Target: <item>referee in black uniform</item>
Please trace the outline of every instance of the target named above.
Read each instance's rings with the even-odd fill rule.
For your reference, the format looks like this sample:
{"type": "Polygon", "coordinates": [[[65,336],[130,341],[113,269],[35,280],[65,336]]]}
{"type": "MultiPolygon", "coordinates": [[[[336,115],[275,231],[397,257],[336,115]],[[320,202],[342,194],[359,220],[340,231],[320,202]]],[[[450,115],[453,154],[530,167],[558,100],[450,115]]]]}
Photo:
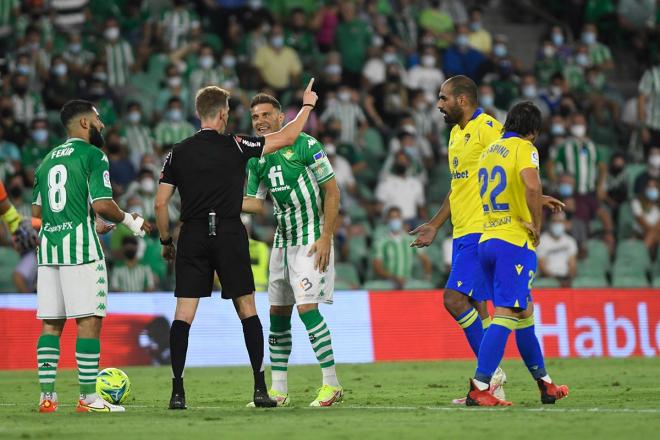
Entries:
{"type": "Polygon", "coordinates": [[[302,108],[296,117],[278,132],[262,137],[225,134],[229,111],[229,91],[211,85],[198,91],[195,101],[196,113],[201,121],[201,131],[175,145],[167,157],[162,171],[155,203],[156,219],[165,259],[175,260],[176,287],[175,294],[177,302],[174,320],[170,332],[170,340],[173,386],[169,409],[186,409],[183,377],[189,332],[200,298],[210,296],[215,272],[221,281],[223,299],[232,299],[243,326],[245,341],[254,375],[254,402],[257,407],[274,407],[277,403],[269,398],[264,378],[263,366],[264,348],[262,326],[256,311],[254,299],[254,285],[246,231],[240,219],[247,159],[271,153],[294,143],[306,122],[319,97],[312,90],[313,78],[304,92],[302,108]],[[176,251],[169,229],[168,203],[177,187],[181,198],[181,228],[176,251]]]}

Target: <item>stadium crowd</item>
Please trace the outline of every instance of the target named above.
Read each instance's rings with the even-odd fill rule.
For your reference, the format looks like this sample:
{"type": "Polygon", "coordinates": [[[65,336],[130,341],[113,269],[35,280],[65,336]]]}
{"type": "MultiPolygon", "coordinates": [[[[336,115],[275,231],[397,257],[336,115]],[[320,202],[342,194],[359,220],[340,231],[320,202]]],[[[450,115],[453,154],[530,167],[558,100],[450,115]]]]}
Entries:
{"type": "MultiPolygon", "coordinates": [[[[446,78],[463,73],[478,82],[480,107],[503,123],[508,109],[520,100],[531,100],[541,109],[546,126],[537,143],[541,156],[545,191],[566,201],[566,213],[549,215],[539,251],[539,272],[535,286],[616,287],[660,286],[660,197],[660,58],[658,54],[660,7],[655,0],[592,0],[520,2],[444,0],[424,1],[398,0],[335,1],[291,0],[119,0],[111,2],[100,0],[0,0],[0,176],[17,211],[29,218],[34,171],[45,154],[64,139],[58,111],[69,98],[93,100],[106,127],[104,134],[113,190],[122,207],[154,222],[154,198],[163,159],[173,145],[199,129],[191,104],[198,88],[217,84],[232,91],[229,132],[251,132],[249,99],[260,90],[280,98],[289,119],[299,109],[304,84],[314,76],[320,104],[304,130],[324,143],[342,193],[341,223],[335,236],[337,288],[427,288],[441,286],[451,264],[451,225],[443,228],[444,242],[422,252],[409,247],[408,231],[433,214],[451,187],[446,146],[449,130],[436,106],[438,89],[446,78]],[[536,48],[532,63],[517,58],[511,35],[489,31],[493,16],[515,17],[524,2],[534,4],[536,25],[545,27],[540,39],[523,44],[536,48]]],[[[172,273],[161,256],[157,233],[139,240],[121,225],[102,238],[111,271],[111,288],[118,291],[172,290],[172,273]]],[[[36,259],[33,253],[16,254],[6,230],[0,230],[0,290],[29,292],[35,289],[36,259]]],[[[267,250],[256,241],[271,243],[274,232],[273,212],[246,220],[254,241],[257,289],[265,288],[267,250]]],[[[170,210],[172,223],[178,222],[177,199],[170,210]]]]}

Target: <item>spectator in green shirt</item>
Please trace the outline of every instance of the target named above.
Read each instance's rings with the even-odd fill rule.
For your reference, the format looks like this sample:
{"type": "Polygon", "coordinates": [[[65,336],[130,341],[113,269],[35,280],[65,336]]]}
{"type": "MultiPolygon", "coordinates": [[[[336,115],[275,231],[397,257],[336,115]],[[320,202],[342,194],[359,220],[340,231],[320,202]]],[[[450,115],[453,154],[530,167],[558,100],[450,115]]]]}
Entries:
{"type": "Polygon", "coordinates": [[[174,144],[192,135],[195,131],[193,126],[183,118],[183,103],[181,99],[177,97],[173,97],[169,99],[166,111],[166,117],[155,127],[155,140],[158,147],[161,151],[168,150],[174,144]]]}
{"type": "Polygon", "coordinates": [[[355,5],[351,2],[343,2],[341,6],[341,11],[342,21],[339,25],[335,37],[335,43],[341,55],[345,82],[356,88],[360,87],[361,78],[361,74],[368,47],[372,44],[372,35],[368,25],[356,16],[355,5]]]}
{"type": "Polygon", "coordinates": [[[429,257],[417,248],[410,247],[410,241],[407,234],[404,233],[401,209],[393,205],[387,212],[386,218],[388,233],[377,241],[374,247],[373,265],[374,271],[380,278],[392,281],[393,285],[396,289],[400,289],[404,287],[406,281],[412,279],[413,269],[413,258],[419,258],[423,266],[424,272],[427,278],[430,279],[432,267],[429,257]]]}
{"type": "Polygon", "coordinates": [[[588,47],[588,52],[591,64],[591,65],[599,67],[604,70],[612,70],[614,66],[610,49],[605,45],[598,41],[598,30],[595,24],[591,23],[588,23],[584,25],[581,37],[582,42],[588,47]]]}
{"type": "Polygon", "coordinates": [[[305,12],[302,8],[298,7],[291,10],[291,22],[285,31],[285,45],[294,49],[298,54],[304,66],[311,66],[315,58],[318,54],[316,43],[312,35],[307,26],[305,12]]]}
{"type": "Polygon", "coordinates": [[[23,168],[29,172],[33,172],[41,162],[44,157],[56,143],[54,139],[51,138],[47,120],[44,118],[34,119],[31,125],[30,139],[23,147],[21,153],[21,163],[23,168]]]}

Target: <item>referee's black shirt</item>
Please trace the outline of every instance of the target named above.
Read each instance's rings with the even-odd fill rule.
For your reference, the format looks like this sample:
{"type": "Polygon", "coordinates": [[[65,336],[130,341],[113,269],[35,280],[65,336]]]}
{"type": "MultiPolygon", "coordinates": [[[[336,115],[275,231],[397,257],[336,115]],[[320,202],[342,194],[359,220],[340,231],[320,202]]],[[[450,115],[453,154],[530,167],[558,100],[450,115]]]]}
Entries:
{"type": "Polygon", "coordinates": [[[173,147],[166,159],[158,182],[177,186],[181,199],[181,221],[207,220],[210,209],[215,210],[218,219],[240,219],[247,162],[252,157],[262,156],[265,141],[264,137],[223,134],[211,129],[203,129],[173,147]]]}

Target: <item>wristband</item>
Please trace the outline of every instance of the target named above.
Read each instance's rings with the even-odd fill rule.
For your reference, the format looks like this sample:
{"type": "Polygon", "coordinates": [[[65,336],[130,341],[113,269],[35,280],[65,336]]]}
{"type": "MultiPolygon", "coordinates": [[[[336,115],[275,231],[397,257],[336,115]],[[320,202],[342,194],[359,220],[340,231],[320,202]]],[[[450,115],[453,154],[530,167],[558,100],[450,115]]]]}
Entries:
{"type": "Polygon", "coordinates": [[[135,220],[130,213],[125,212],[125,216],[121,223],[128,227],[134,235],[141,237],[145,236],[145,232],[141,228],[144,223],[144,219],[138,216],[135,220]]]}
{"type": "Polygon", "coordinates": [[[160,240],[161,245],[165,246],[169,246],[173,244],[173,238],[170,236],[169,238],[164,240],[161,237],[160,240]]]}
{"type": "Polygon", "coordinates": [[[313,110],[315,107],[315,105],[311,104],[303,104],[302,107],[304,107],[308,106],[312,108],[313,110]]]}

